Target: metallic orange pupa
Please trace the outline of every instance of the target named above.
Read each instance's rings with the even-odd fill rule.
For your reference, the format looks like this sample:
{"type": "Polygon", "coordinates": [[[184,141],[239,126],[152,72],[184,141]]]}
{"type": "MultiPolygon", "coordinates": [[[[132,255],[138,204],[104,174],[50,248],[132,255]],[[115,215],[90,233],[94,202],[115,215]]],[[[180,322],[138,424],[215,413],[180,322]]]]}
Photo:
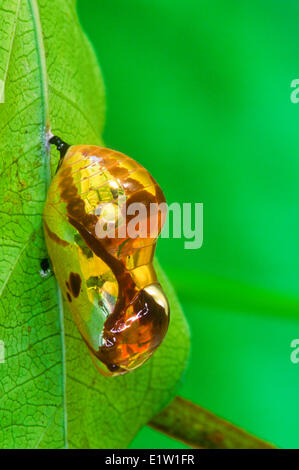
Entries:
{"type": "Polygon", "coordinates": [[[162,228],[166,213],[164,196],[159,186],[147,170],[135,161],[119,152],[100,147],[88,145],[68,146],[56,136],[50,142],[56,144],[62,155],[58,170],[50,185],[44,210],[44,228],[47,247],[54,271],[63,295],[67,301],[75,321],[97,367],[103,375],[117,375],[126,373],[138,367],[148,359],[161,343],[167,331],[169,322],[169,306],[152,264],[157,238],[162,228]],[[145,236],[130,236],[128,225],[134,221],[133,211],[128,210],[137,203],[142,203],[146,210],[143,217],[144,227],[157,227],[155,234],[147,230],[145,236]],[[156,204],[159,209],[153,213],[149,209],[156,204]]]}

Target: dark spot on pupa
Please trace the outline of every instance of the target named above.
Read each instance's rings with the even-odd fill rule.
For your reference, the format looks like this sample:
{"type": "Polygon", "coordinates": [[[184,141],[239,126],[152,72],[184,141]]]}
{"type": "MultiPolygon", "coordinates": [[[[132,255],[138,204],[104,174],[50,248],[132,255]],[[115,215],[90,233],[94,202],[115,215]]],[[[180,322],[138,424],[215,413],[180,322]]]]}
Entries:
{"type": "Polygon", "coordinates": [[[60,239],[55,233],[51,231],[46,222],[44,220],[44,224],[45,230],[49,237],[56,243],[62,246],[67,246],[70,244],[64,240],[60,239]]]}
{"type": "Polygon", "coordinates": [[[71,290],[74,297],[78,297],[80,292],[81,284],[81,278],[79,274],[70,272],[70,278],[69,276],[70,290],[71,290]]]}
{"type": "Polygon", "coordinates": [[[129,173],[128,169],[124,168],[125,167],[121,167],[117,165],[112,168],[109,169],[109,173],[116,178],[120,178],[121,179],[125,178],[128,174],[129,173]]]}
{"type": "Polygon", "coordinates": [[[69,189],[68,187],[61,192],[61,195],[63,199],[70,199],[76,196],[77,192],[76,188],[75,188],[71,186],[69,189]]]}
{"type": "Polygon", "coordinates": [[[70,295],[67,291],[67,295],[66,293],[68,301],[71,302],[72,302],[72,300],[70,295]]]}
{"type": "Polygon", "coordinates": [[[123,182],[122,185],[126,192],[129,193],[133,193],[143,189],[143,185],[137,180],[133,178],[129,178],[123,182]]]}
{"type": "Polygon", "coordinates": [[[117,366],[119,365],[113,364],[107,364],[107,368],[112,372],[117,372],[122,370],[121,367],[117,366]]]}

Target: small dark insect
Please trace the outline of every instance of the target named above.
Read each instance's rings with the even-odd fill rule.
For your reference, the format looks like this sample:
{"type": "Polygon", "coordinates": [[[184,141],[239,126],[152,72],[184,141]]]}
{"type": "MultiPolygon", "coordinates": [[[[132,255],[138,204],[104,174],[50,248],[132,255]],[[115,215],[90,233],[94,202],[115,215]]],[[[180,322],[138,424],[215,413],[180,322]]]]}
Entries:
{"type": "Polygon", "coordinates": [[[49,267],[49,260],[46,258],[42,260],[40,264],[41,268],[44,272],[48,271],[49,267]]]}
{"type": "Polygon", "coordinates": [[[46,258],[45,258],[41,260],[40,265],[41,269],[40,273],[41,277],[45,277],[49,275],[50,271],[50,267],[49,260],[46,258]]]}

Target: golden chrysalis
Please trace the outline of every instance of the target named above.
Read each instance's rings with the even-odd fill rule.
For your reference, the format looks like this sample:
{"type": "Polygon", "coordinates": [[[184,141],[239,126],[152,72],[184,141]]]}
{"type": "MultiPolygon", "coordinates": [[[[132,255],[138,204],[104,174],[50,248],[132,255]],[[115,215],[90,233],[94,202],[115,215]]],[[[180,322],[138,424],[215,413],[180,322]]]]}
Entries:
{"type": "Polygon", "coordinates": [[[105,375],[117,375],[126,373],[138,367],[148,359],[161,343],[167,331],[169,320],[169,307],[167,299],[158,281],[152,264],[157,238],[162,228],[166,213],[165,198],[159,186],[146,169],[132,159],[119,152],[100,147],[88,145],[68,146],[56,136],[49,141],[56,145],[62,156],[58,170],[50,185],[44,210],[44,229],[47,247],[54,271],[63,295],[67,301],[77,326],[99,371],[105,375]],[[129,231],[130,225],[134,223],[134,206],[141,203],[145,210],[139,222],[145,229],[144,236],[132,236],[129,231]],[[154,211],[150,210],[154,205],[161,209],[154,211]],[[152,234],[152,227],[156,228],[152,234]]]}

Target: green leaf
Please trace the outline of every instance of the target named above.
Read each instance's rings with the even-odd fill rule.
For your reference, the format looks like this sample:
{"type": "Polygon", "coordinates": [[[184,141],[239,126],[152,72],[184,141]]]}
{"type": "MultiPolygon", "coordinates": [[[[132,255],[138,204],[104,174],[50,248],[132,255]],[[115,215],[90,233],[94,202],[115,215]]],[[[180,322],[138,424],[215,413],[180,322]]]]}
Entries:
{"type": "Polygon", "coordinates": [[[50,178],[57,164],[57,153],[53,149],[51,157],[45,140],[49,129],[71,143],[100,144],[104,118],[104,87],[94,54],[78,22],[74,0],[25,0],[19,1],[5,0],[0,8],[0,25],[8,25],[0,30],[1,47],[5,48],[5,58],[1,65],[1,78],[5,83],[5,102],[0,105],[0,227],[0,340],[4,346],[5,361],[0,363],[0,448],[117,448],[126,447],[140,428],[173,397],[185,366],[189,347],[188,328],[174,293],[162,271],[157,267],[159,278],[170,300],[172,314],[169,331],[163,345],[146,364],[127,376],[104,378],[96,370],[69,311],[62,301],[53,275],[42,276],[40,261],[47,256],[42,229],[42,211],[50,178]]]}
{"type": "Polygon", "coordinates": [[[5,84],[7,76],[8,67],[10,60],[14,38],[15,36],[16,26],[19,13],[20,4],[20,0],[3,0],[1,10],[0,39],[1,60],[0,63],[0,103],[4,101],[5,97],[5,84]]]}

